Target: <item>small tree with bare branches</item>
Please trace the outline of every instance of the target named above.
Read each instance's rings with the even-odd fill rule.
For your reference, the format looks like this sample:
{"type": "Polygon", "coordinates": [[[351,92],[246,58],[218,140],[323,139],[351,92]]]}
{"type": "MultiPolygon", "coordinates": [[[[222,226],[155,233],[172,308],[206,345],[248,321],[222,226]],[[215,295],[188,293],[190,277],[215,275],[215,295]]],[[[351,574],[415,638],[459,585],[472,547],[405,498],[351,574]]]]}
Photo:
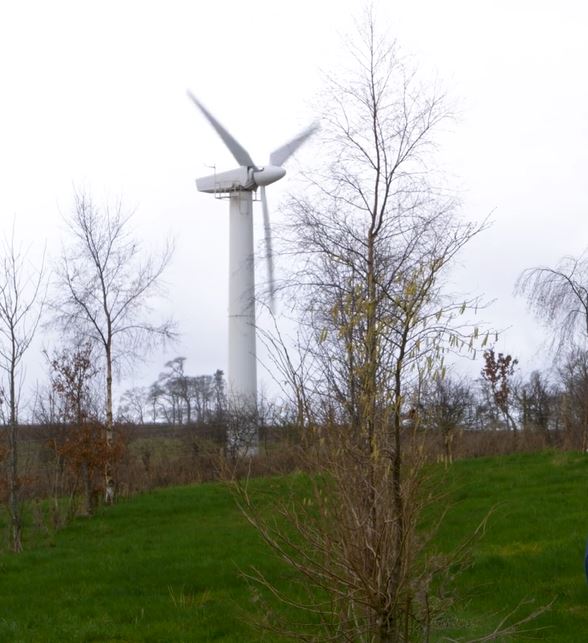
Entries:
{"type": "MultiPolygon", "coordinates": [[[[113,370],[116,365],[136,358],[155,340],[168,340],[174,336],[172,321],[151,322],[149,304],[154,296],[161,293],[162,276],[171,258],[172,247],[168,244],[161,255],[156,257],[144,252],[140,245],[132,236],[132,216],[124,212],[120,203],[113,208],[98,209],[87,195],[76,193],[74,212],[68,221],[71,243],[64,251],[57,272],[57,280],[53,304],[54,320],[71,336],[78,340],[88,339],[101,348],[105,375],[105,440],[108,448],[112,448],[114,443],[113,412],[113,370]]],[[[111,467],[107,465],[105,473],[105,497],[107,502],[114,501],[115,485],[111,467]]]]}
{"type": "MultiPolygon", "coordinates": [[[[424,160],[433,145],[433,132],[449,117],[442,94],[424,89],[402,63],[394,46],[378,36],[374,20],[370,17],[355,53],[357,65],[351,77],[333,80],[322,132],[324,150],[331,152],[327,171],[317,171],[303,197],[292,199],[288,210],[294,270],[291,294],[302,321],[300,354],[296,360],[278,336],[265,338],[274,349],[281,380],[289,384],[299,432],[303,437],[302,466],[315,472],[307,494],[296,489],[276,507],[290,527],[264,519],[242,485],[239,492],[247,514],[269,544],[300,574],[302,599],[279,595],[312,615],[316,629],[296,627],[287,633],[303,640],[382,641],[428,640],[436,612],[443,609],[443,590],[432,596],[432,581],[441,577],[448,561],[425,554],[425,540],[416,527],[424,501],[421,491],[424,451],[417,417],[408,426],[404,420],[424,379],[442,368],[442,352],[474,346],[475,334],[461,316],[473,302],[456,301],[443,293],[443,277],[454,256],[482,227],[458,219],[455,199],[432,187],[424,160]]],[[[277,591],[263,576],[255,575],[263,585],[277,591]]]]}
{"type": "Polygon", "coordinates": [[[447,375],[446,377],[436,377],[425,386],[424,397],[424,417],[426,425],[431,428],[440,435],[442,440],[443,461],[447,467],[453,462],[456,435],[465,428],[471,425],[474,412],[474,397],[470,387],[464,378],[460,379],[447,375]]]}
{"type": "Polygon", "coordinates": [[[14,229],[11,238],[5,241],[0,251],[0,367],[3,371],[5,384],[4,391],[8,409],[7,417],[8,425],[8,467],[9,509],[11,524],[11,542],[13,551],[18,552],[22,551],[22,523],[20,501],[20,483],[18,457],[18,429],[19,391],[22,373],[22,361],[33,340],[44,305],[44,260],[38,268],[31,268],[27,254],[15,244],[14,229]]]}

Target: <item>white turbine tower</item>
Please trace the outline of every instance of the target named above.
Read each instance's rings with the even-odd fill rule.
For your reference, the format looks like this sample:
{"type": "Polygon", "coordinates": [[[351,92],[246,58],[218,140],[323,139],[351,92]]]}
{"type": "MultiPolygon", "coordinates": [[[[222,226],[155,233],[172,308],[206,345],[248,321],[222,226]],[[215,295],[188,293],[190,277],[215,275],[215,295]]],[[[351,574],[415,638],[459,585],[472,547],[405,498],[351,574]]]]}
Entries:
{"type": "Polygon", "coordinates": [[[257,372],[255,312],[254,251],[252,209],[252,194],[259,186],[263,213],[268,272],[270,306],[273,310],[275,292],[270,222],[265,191],[266,186],[284,177],[286,171],[282,166],[286,161],[317,129],[317,125],[311,126],[289,142],[272,152],[267,166],[260,167],[255,164],[249,154],[189,91],[189,97],[201,111],[223,141],[239,164],[238,168],[197,179],[196,184],[199,191],[221,195],[228,195],[230,203],[229,280],[229,303],[228,310],[229,322],[228,371],[229,393],[232,402],[255,409],[257,401],[257,372]]]}

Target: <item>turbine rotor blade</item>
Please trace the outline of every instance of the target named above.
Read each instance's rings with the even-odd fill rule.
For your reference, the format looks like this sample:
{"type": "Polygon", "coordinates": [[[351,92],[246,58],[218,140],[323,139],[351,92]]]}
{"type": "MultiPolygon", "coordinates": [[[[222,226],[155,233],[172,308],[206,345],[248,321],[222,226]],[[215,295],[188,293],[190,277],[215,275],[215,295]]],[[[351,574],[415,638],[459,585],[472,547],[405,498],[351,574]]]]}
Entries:
{"type": "Polygon", "coordinates": [[[256,167],[249,154],[223,126],[219,123],[188,89],[187,95],[195,104],[200,110],[212,126],[223,141],[234,157],[241,166],[256,168],[256,167]]]}
{"type": "Polygon", "coordinates": [[[266,186],[260,186],[260,192],[263,214],[264,232],[264,236],[266,248],[266,254],[269,286],[270,306],[270,311],[275,314],[275,290],[274,273],[273,256],[271,230],[265,187],[266,186]]]}
{"type": "Polygon", "coordinates": [[[273,151],[270,156],[270,165],[277,166],[282,166],[290,156],[292,156],[301,145],[320,128],[317,122],[306,129],[293,139],[287,143],[273,151]]]}

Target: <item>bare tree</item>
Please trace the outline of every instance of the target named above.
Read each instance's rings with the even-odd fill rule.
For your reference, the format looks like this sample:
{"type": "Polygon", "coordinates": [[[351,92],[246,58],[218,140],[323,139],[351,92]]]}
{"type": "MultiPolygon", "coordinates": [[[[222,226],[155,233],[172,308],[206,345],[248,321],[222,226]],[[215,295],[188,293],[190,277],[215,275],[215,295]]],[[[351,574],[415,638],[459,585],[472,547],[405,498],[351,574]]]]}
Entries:
{"type": "Polygon", "coordinates": [[[369,18],[356,54],[356,75],[332,82],[328,113],[324,120],[322,149],[331,152],[329,171],[315,174],[305,197],[292,200],[289,208],[291,251],[299,266],[292,279],[294,304],[298,306],[306,331],[300,363],[296,364],[279,339],[269,340],[278,350],[283,379],[292,385],[296,414],[307,443],[304,456],[307,466],[322,474],[313,480],[314,490],[301,505],[294,494],[279,507],[296,532],[282,531],[259,516],[245,490],[240,495],[250,517],[270,545],[302,575],[306,601],[291,602],[318,615],[324,640],[404,641],[418,634],[427,641],[431,625],[430,583],[440,570],[435,564],[425,565],[417,525],[422,456],[417,420],[406,431],[403,419],[425,376],[431,376],[440,366],[442,350],[473,346],[475,338],[471,328],[460,327],[458,319],[471,302],[456,302],[442,293],[443,275],[455,255],[481,228],[457,220],[455,199],[434,189],[424,161],[433,144],[432,134],[448,115],[442,94],[425,91],[401,62],[394,47],[377,36],[374,20],[369,18]]]}
{"type": "MultiPolygon", "coordinates": [[[[54,303],[55,321],[69,334],[75,337],[89,339],[102,349],[105,371],[105,439],[109,448],[113,443],[113,369],[116,364],[136,358],[155,340],[166,341],[174,336],[172,321],[150,322],[150,302],[155,295],[160,294],[162,276],[171,258],[172,248],[168,245],[160,256],[156,257],[145,253],[132,235],[132,216],[124,213],[120,203],[114,208],[97,209],[87,195],[76,193],[74,211],[68,222],[72,242],[63,252],[57,275],[54,303]]],[[[106,502],[112,502],[114,498],[114,481],[109,466],[104,477],[106,502]]]]}
{"type": "Polygon", "coordinates": [[[150,406],[151,416],[151,421],[154,423],[158,421],[163,415],[165,421],[169,421],[165,407],[165,405],[163,401],[166,395],[166,391],[159,380],[155,382],[149,387],[147,395],[147,400],[150,406]]]}
{"type": "MultiPolygon", "coordinates": [[[[584,449],[588,446],[588,415],[586,410],[585,397],[588,390],[585,377],[586,351],[588,339],[588,257],[584,253],[579,257],[563,257],[555,267],[536,267],[525,270],[518,279],[515,288],[516,293],[525,296],[531,310],[553,330],[552,348],[556,349],[556,360],[561,360],[559,375],[564,388],[561,400],[561,416],[568,440],[584,449]]],[[[541,391],[541,398],[545,402],[545,391],[541,391]]],[[[542,383],[535,381],[535,389],[542,383]]],[[[549,432],[546,427],[546,435],[549,440],[549,432]]],[[[540,421],[545,422],[546,418],[542,417],[540,421]]]]}
{"type": "Polygon", "coordinates": [[[189,379],[189,385],[190,397],[193,401],[194,406],[197,416],[197,421],[202,422],[208,420],[211,414],[211,406],[214,396],[214,376],[208,375],[200,375],[189,379]]]}
{"type": "Polygon", "coordinates": [[[473,418],[475,411],[474,397],[470,387],[466,381],[447,376],[445,377],[435,377],[425,392],[424,401],[424,413],[427,425],[441,435],[443,446],[443,460],[446,466],[453,463],[455,437],[458,432],[473,424],[473,418]]]}
{"type": "Polygon", "coordinates": [[[525,270],[518,279],[515,288],[515,292],[526,297],[531,310],[555,331],[553,338],[554,346],[560,348],[566,343],[572,343],[580,338],[585,342],[588,338],[588,257],[583,255],[578,258],[572,257],[564,257],[555,268],[545,267],[536,267],[525,270]]]}
{"type": "Polygon", "coordinates": [[[149,390],[144,387],[134,387],[125,391],[121,396],[118,415],[122,421],[136,423],[142,425],[145,423],[146,409],[149,399],[149,390]]]}
{"type": "Polygon", "coordinates": [[[11,543],[14,552],[22,551],[22,524],[20,502],[20,488],[18,454],[18,417],[22,369],[22,361],[34,337],[43,308],[44,300],[44,260],[38,268],[30,266],[27,253],[15,246],[14,229],[11,238],[5,241],[1,250],[0,301],[0,367],[3,371],[5,384],[3,395],[7,401],[8,441],[9,448],[8,461],[9,509],[11,524],[11,543]]]}
{"type": "Polygon", "coordinates": [[[490,389],[492,400],[503,416],[507,429],[517,432],[517,425],[512,413],[512,408],[514,399],[513,388],[513,377],[515,368],[518,363],[518,359],[513,359],[511,355],[500,353],[497,356],[492,348],[484,351],[484,366],[481,372],[483,381],[486,382],[490,389]]]}
{"type": "Polygon", "coordinates": [[[545,374],[535,370],[530,375],[527,381],[522,383],[515,391],[521,417],[522,426],[524,431],[540,431],[545,436],[547,443],[551,443],[551,430],[555,428],[558,417],[558,401],[559,396],[553,385],[550,384],[545,374]]]}
{"type": "Polygon", "coordinates": [[[159,374],[157,382],[152,385],[152,389],[153,393],[159,392],[159,408],[168,423],[174,425],[184,423],[185,419],[190,422],[191,408],[189,394],[188,379],[184,372],[184,363],[186,358],[182,357],[177,357],[165,363],[166,370],[159,374]]]}

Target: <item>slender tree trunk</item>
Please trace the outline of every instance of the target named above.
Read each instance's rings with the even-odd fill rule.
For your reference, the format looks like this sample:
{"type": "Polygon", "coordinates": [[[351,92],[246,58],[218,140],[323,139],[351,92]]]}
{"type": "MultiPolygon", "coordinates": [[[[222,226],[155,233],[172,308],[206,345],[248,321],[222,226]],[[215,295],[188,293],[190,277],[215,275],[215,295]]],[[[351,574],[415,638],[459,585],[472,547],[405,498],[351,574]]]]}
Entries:
{"type": "Polygon", "coordinates": [[[508,406],[503,407],[503,414],[506,422],[507,430],[512,430],[513,434],[515,441],[516,441],[518,434],[518,428],[515,421],[510,412],[508,406]]]}
{"type": "Polygon", "coordinates": [[[113,476],[113,467],[110,455],[114,441],[113,414],[112,377],[112,339],[109,337],[106,347],[106,425],[105,434],[106,432],[106,444],[109,456],[105,465],[105,503],[110,504],[114,503],[115,489],[115,482],[113,476]]]}
{"type": "Polygon", "coordinates": [[[454,435],[453,433],[453,429],[446,429],[443,436],[444,448],[445,453],[444,460],[446,470],[450,464],[451,465],[453,461],[452,452],[452,444],[454,435]]]}
{"type": "Polygon", "coordinates": [[[20,486],[18,472],[18,423],[16,407],[16,398],[14,344],[13,340],[13,360],[9,374],[10,415],[9,432],[9,447],[10,451],[9,474],[9,507],[11,523],[11,542],[13,551],[16,553],[22,552],[22,522],[20,502],[20,486]]]}
{"type": "MultiPolygon", "coordinates": [[[[402,495],[402,463],[401,440],[402,418],[402,376],[404,365],[405,352],[408,339],[409,327],[406,326],[401,337],[400,348],[394,375],[394,400],[391,441],[392,451],[391,484],[396,524],[394,561],[389,578],[387,596],[397,598],[401,584],[406,551],[407,541],[405,530],[404,507],[404,501],[402,495]]],[[[382,623],[380,641],[393,642],[399,641],[401,623],[400,622],[400,612],[398,608],[394,611],[390,611],[382,623]]]]}
{"type": "Polygon", "coordinates": [[[586,452],[588,448],[588,410],[587,401],[585,398],[583,405],[583,419],[582,423],[581,444],[581,451],[586,452]]]}
{"type": "Polygon", "coordinates": [[[377,401],[376,403],[377,387],[378,341],[376,327],[376,314],[377,310],[375,272],[374,249],[375,238],[370,230],[368,238],[367,287],[366,344],[367,359],[363,395],[366,406],[363,412],[367,425],[369,456],[369,495],[371,539],[372,545],[377,542],[377,517],[376,484],[375,480],[376,454],[378,450],[376,431],[377,401]]]}
{"type": "Polygon", "coordinates": [[[82,479],[84,487],[84,497],[83,516],[91,516],[94,508],[93,505],[92,491],[92,487],[89,469],[87,462],[82,465],[82,479]]]}
{"type": "Polygon", "coordinates": [[[18,553],[22,551],[22,525],[19,494],[20,488],[18,477],[17,434],[17,426],[11,423],[9,430],[10,460],[9,487],[9,504],[11,524],[11,541],[13,552],[18,553]]]}

